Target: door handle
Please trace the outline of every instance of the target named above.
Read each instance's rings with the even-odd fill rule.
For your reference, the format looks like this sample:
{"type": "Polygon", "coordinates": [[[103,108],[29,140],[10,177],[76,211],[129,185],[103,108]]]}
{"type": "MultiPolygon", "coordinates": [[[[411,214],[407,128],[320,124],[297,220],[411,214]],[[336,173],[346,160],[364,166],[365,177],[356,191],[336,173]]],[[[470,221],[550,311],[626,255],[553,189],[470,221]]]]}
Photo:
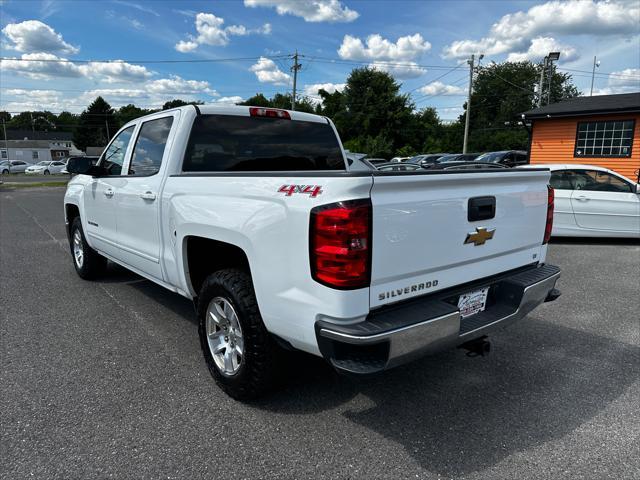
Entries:
{"type": "Polygon", "coordinates": [[[588,201],[589,201],[589,198],[585,196],[581,195],[583,196],[580,196],[576,197],[576,199],[583,202],[588,201]]]}
{"type": "Polygon", "coordinates": [[[154,201],[156,198],[156,194],[150,191],[146,191],[146,192],[140,194],[140,198],[147,200],[154,201]]]}
{"type": "Polygon", "coordinates": [[[104,195],[109,198],[113,197],[114,193],[115,193],[113,189],[109,189],[104,191],[104,195]]]}

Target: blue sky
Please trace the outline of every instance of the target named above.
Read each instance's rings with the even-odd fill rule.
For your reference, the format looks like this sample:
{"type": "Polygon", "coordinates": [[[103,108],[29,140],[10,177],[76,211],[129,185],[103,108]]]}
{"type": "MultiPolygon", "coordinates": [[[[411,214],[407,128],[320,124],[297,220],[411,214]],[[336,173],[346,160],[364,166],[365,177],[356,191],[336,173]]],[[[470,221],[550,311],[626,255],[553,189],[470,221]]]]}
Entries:
{"type": "Polygon", "coordinates": [[[402,85],[402,90],[411,94],[418,107],[434,106],[442,119],[453,119],[462,112],[468,78],[465,59],[472,53],[484,53],[483,62],[528,59],[536,61],[553,49],[562,52],[558,67],[572,74],[579,89],[589,92],[594,54],[600,62],[595,83],[595,94],[640,91],[640,4],[639,0],[510,1],[265,0],[193,1],[136,0],[70,1],[0,0],[1,57],[0,108],[14,112],[37,109],[81,111],[99,93],[115,107],[129,103],[150,108],[159,106],[170,98],[199,99],[209,103],[238,101],[261,91],[267,95],[291,91],[290,55],[297,49],[302,56],[298,83],[300,93],[317,102],[317,88],[340,89],[352,68],[368,64],[389,71],[402,85]],[[97,60],[125,60],[119,63],[96,63],[97,60]]]}

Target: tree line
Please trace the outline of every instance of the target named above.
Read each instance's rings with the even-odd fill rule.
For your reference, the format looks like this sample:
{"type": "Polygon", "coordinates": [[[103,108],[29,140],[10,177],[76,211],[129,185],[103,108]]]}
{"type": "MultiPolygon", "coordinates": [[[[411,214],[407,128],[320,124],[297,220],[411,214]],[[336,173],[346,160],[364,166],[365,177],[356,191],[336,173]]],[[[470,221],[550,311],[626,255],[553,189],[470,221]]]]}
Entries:
{"type": "MultiPolygon", "coordinates": [[[[417,108],[410,95],[400,91],[401,85],[387,72],[364,67],[354,69],[350,74],[342,91],[328,92],[320,89],[318,95],[322,102],[303,96],[296,100],[296,110],[328,116],[333,120],[346,148],[352,151],[366,153],[373,157],[407,156],[419,153],[461,152],[467,103],[463,104],[463,113],[454,122],[443,122],[434,107],[417,108]]],[[[528,149],[528,131],[519,123],[521,113],[535,107],[536,97],[534,90],[540,75],[540,65],[529,62],[505,62],[482,67],[476,73],[471,103],[469,151],[485,151],[509,149],[528,149]]],[[[0,119],[5,120],[7,128],[72,132],[75,145],[83,151],[88,146],[104,146],[118,129],[131,120],[158,110],[143,109],[131,104],[114,109],[102,97],[98,97],[80,114],[65,112],[56,115],[48,111],[25,112],[12,116],[7,112],[0,112],[0,119]]],[[[580,95],[569,74],[557,72],[554,67],[549,83],[542,97],[552,103],[580,95]]],[[[270,98],[260,93],[238,104],[291,109],[292,95],[279,93],[270,98]]],[[[189,104],[203,104],[177,99],[164,103],[162,110],[189,104]]]]}

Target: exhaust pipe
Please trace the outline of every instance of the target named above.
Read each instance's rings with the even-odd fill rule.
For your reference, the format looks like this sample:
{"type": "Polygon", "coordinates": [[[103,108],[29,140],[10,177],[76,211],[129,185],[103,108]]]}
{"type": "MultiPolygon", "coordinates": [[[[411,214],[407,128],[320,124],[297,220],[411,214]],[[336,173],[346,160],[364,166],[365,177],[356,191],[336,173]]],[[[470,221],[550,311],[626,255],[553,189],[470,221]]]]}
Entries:
{"type": "Polygon", "coordinates": [[[458,347],[467,350],[466,355],[469,357],[488,356],[491,350],[491,343],[487,340],[487,336],[484,336],[477,339],[472,340],[463,344],[458,347]]]}

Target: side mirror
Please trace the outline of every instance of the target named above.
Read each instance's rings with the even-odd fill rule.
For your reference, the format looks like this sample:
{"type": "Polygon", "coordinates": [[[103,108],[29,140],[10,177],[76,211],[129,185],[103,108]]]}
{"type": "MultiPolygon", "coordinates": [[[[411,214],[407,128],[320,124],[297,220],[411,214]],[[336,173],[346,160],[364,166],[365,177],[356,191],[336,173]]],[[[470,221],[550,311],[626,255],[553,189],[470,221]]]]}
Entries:
{"type": "Polygon", "coordinates": [[[72,174],[83,174],[95,176],[99,176],[104,174],[103,169],[93,164],[93,159],[90,157],[73,157],[68,160],[67,165],[67,171],[72,174]]]}

